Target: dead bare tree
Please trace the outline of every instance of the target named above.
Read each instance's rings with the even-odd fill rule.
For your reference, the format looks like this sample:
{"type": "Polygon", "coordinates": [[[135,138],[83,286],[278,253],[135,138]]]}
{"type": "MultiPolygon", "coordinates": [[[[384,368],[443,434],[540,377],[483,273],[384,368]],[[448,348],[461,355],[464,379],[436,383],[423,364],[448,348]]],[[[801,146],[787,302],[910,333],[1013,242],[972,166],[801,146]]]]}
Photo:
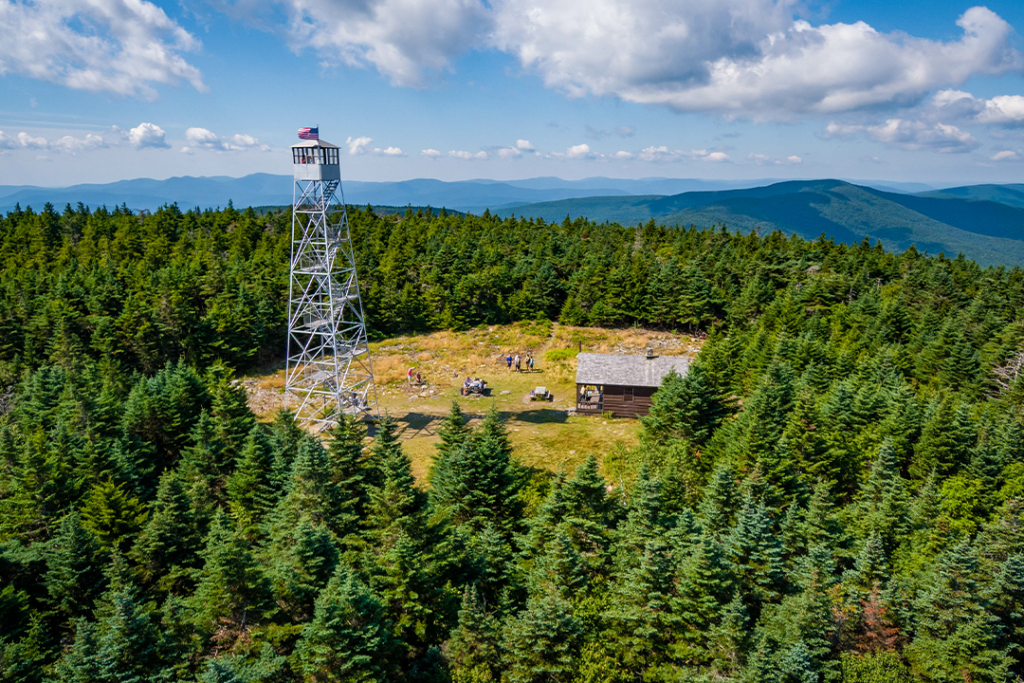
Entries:
{"type": "Polygon", "coordinates": [[[1006,362],[993,368],[993,381],[996,386],[996,391],[997,395],[1001,395],[1009,390],[1014,382],[1024,371],[1024,350],[1010,357],[1006,362]]]}

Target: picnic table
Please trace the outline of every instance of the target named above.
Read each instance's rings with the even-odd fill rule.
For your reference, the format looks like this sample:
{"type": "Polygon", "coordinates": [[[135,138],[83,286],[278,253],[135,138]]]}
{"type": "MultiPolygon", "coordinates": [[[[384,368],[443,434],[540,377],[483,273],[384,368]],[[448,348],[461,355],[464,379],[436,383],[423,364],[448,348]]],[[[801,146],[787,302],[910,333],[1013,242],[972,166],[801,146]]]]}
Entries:
{"type": "Polygon", "coordinates": [[[530,401],[553,401],[553,395],[543,386],[537,386],[536,388],[530,391],[530,401]]]}

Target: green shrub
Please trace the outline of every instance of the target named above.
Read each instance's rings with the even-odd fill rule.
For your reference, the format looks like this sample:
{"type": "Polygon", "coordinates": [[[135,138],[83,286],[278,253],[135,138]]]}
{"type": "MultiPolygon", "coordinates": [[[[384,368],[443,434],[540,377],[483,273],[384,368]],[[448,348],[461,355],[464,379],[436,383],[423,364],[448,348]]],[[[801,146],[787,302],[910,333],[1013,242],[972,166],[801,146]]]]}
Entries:
{"type": "Polygon", "coordinates": [[[578,355],[578,351],[570,348],[566,348],[564,349],[554,349],[546,351],[544,356],[546,361],[555,362],[568,360],[574,358],[578,355]]]}
{"type": "Polygon", "coordinates": [[[846,652],[842,653],[841,658],[842,679],[844,683],[909,683],[913,680],[908,667],[902,660],[898,653],[887,651],[880,651],[864,655],[846,652]]]}

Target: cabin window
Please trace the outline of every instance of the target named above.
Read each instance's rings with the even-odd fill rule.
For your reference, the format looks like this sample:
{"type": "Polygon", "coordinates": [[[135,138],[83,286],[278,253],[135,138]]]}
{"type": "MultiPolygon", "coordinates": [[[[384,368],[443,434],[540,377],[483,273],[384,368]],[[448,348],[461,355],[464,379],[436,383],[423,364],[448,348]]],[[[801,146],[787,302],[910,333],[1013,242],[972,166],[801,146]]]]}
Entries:
{"type": "Polygon", "coordinates": [[[623,402],[632,402],[634,399],[634,387],[623,387],[623,402]]]}

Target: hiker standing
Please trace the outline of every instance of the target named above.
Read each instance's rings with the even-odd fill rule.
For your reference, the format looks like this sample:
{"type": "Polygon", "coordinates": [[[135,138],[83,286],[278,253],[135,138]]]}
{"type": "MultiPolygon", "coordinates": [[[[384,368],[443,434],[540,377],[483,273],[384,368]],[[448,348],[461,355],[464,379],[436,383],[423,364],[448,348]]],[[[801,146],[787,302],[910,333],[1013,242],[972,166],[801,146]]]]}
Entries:
{"type": "Polygon", "coordinates": [[[517,353],[514,360],[516,371],[517,373],[522,371],[521,370],[521,358],[519,354],[517,353]]]}
{"type": "Polygon", "coordinates": [[[511,372],[512,365],[513,359],[510,353],[506,358],[507,370],[509,372],[511,372]]]}
{"type": "Polygon", "coordinates": [[[527,363],[528,371],[533,374],[534,368],[534,359],[532,355],[531,354],[528,358],[527,363]]]}

